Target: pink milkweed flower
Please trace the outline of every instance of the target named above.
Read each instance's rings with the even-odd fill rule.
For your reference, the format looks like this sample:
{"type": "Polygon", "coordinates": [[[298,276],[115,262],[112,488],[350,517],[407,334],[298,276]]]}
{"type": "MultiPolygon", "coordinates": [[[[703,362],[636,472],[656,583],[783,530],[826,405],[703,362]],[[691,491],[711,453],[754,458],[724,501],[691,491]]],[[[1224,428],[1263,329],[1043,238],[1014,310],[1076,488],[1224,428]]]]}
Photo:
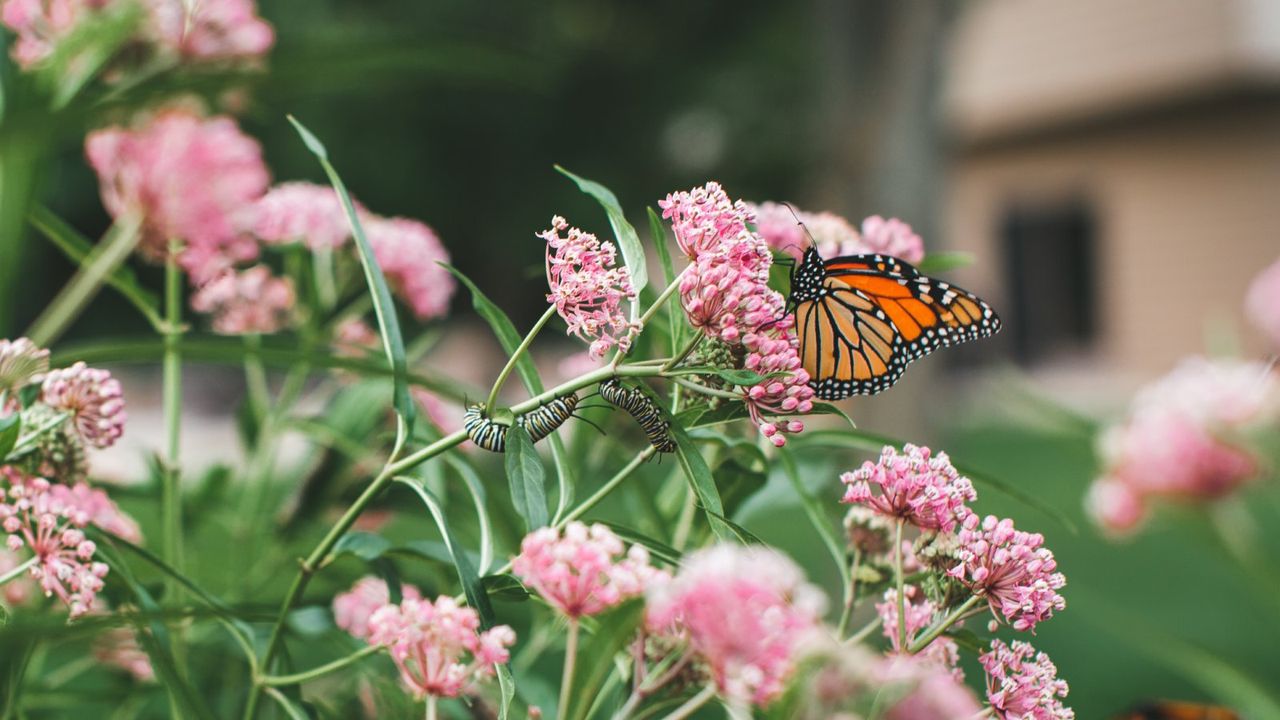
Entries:
{"type": "Polygon", "coordinates": [[[192,308],[198,312],[211,315],[213,331],[222,335],[272,334],[288,326],[293,316],[296,299],[292,279],[274,276],[267,265],[256,265],[245,270],[225,270],[199,288],[191,298],[192,308]]]}
{"type": "Polygon", "coordinates": [[[634,544],[628,551],[620,539],[606,526],[599,524],[588,526],[580,522],[571,522],[561,531],[547,527],[533,531],[522,540],[520,555],[512,562],[513,572],[557,610],[572,619],[598,614],[630,598],[642,595],[649,586],[666,579],[667,573],[651,566],[646,548],[634,544]]]}
{"type": "Polygon", "coordinates": [[[800,653],[818,627],[826,603],[821,591],[806,582],[800,569],[788,558],[764,547],[721,544],[689,553],[674,579],[653,583],[647,591],[646,625],[655,633],[683,637],[692,651],[707,665],[721,695],[735,702],[751,702],[763,706],[781,694],[800,653]]]}
{"type": "Polygon", "coordinates": [[[1277,260],[1257,275],[1250,285],[1245,298],[1245,314],[1256,328],[1262,332],[1274,348],[1280,348],[1280,260],[1277,260]]]}
{"type": "Polygon", "coordinates": [[[13,552],[28,548],[38,560],[30,571],[47,597],[55,595],[68,606],[72,618],[82,615],[93,607],[97,592],[101,590],[108,568],[104,563],[91,561],[97,549],[95,543],[86,538],[82,528],[89,524],[90,516],[80,508],[52,492],[48,481],[39,477],[11,485],[0,497],[0,526],[7,535],[6,547],[13,552]]]}
{"type": "Polygon", "coordinates": [[[121,509],[103,490],[91,487],[83,481],[73,486],[54,484],[49,488],[49,492],[54,501],[67,507],[76,508],[77,518],[83,518],[86,523],[94,525],[131,543],[138,544],[143,543],[143,536],[136,520],[121,509]]]}
{"type": "Polygon", "coordinates": [[[77,362],[71,367],[50,371],[43,380],[41,400],[48,406],[71,414],[73,424],[80,436],[88,443],[99,448],[110,447],[122,436],[127,418],[122,388],[109,371],[87,367],[84,362],[77,362]]]}
{"type": "Polygon", "coordinates": [[[351,229],[337,193],[333,188],[305,182],[287,182],[272,187],[257,203],[254,233],[267,244],[282,244],[298,242],[313,250],[341,247],[351,239],[351,229]]]}
{"type": "Polygon", "coordinates": [[[361,217],[361,223],[377,260],[390,286],[408,305],[419,320],[426,320],[442,317],[448,312],[450,299],[456,288],[453,276],[437,263],[449,261],[449,256],[435,232],[426,224],[407,218],[385,218],[367,214],[361,217]]]}
{"type": "Polygon", "coordinates": [[[883,515],[903,520],[921,529],[949,532],[973,513],[966,503],[976,500],[976,493],[970,480],[959,475],[945,452],[934,456],[929,448],[906,444],[901,454],[891,446],[884,447],[877,463],[866,462],[858,471],[841,474],[841,480],[847,487],[841,502],[865,506],[883,515]]]}
{"type": "Polygon", "coordinates": [[[884,715],[885,720],[920,720],[957,719],[974,717],[981,709],[978,697],[963,683],[963,674],[957,669],[949,669],[940,665],[933,659],[923,655],[907,655],[897,654],[887,659],[880,674],[880,682],[907,687],[906,693],[884,715]]]}
{"type": "Polygon", "coordinates": [[[159,261],[168,255],[170,241],[179,241],[183,248],[177,260],[198,286],[236,263],[257,258],[258,246],[251,234],[255,204],[267,188],[269,177],[258,142],[242,133],[233,119],[223,116],[204,119],[186,110],[173,109],[160,112],[136,128],[114,127],[91,132],[86,139],[86,154],[99,179],[103,204],[114,219],[135,213],[143,219],[143,235],[138,249],[147,258],[159,261]]]}
{"type": "MultiPolygon", "coordinates": [[[[136,632],[146,632],[127,627],[114,627],[99,634],[94,638],[91,648],[92,655],[100,663],[113,667],[130,675],[138,682],[147,683],[155,681],[155,673],[149,656],[138,643],[136,632]]],[[[96,608],[94,612],[105,612],[105,608],[96,608]]]]}
{"type": "Polygon", "coordinates": [[[22,69],[28,69],[48,57],[59,43],[82,22],[91,17],[94,12],[108,4],[111,0],[5,0],[0,6],[0,22],[17,35],[11,55],[22,69]]]}
{"type": "Polygon", "coordinates": [[[434,602],[406,598],[398,605],[384,605],[369,618],[369,643],[386,647],[400,672],[402,681],[415,697],[455,697],[471,691],[480,681],[495,674],[494,665],[508,662],[509,648],[515,641],[515,632],[503,624],[480,633],[479,617],[475,610],[458,606],[451,597],[441,596],[434,602]]]}
{"type": "MultiPolygon", "coordinates": [[[[911,645],[917,635],[931,626],[940,615],[937,606],[925,597],[918,587],[906,584],[903,589],[906,596],[905,608],[907,645],[911,645]]],[[[954,640],[941,636],[931,642],[916,658],[933,662],[938,668],[951,673],[959,680],[963,681],[963,673],[958,667],[959,649],[954,640]]],[[[882,630],[891,643],[892,652],[898,656],[907,655],[905,649],[899,645],[899,628],[897,590],[891,587],[884,593],[883,602],[875,604],[875,608],[882,621],[882,630]]]]}
{"type": "MultiPolygon", "coordinates": [[[[0,601],[11,608],[27,604],[36,594],[36,584],[30,576],[20,576],[0,586],[0,601]]],[[[20,566],[23,561],[19,555],[5,547],[0,547],[0,576],[7,574],[20,566]]]]}
{"type": "Polygon", "coordinates": [[[1065,576],[1058,571],[1052,552],[1043,547],[1044,536],[1016,530],[1011,519],[1000,520],[989,514],[984,520],[971,513],[965,520],[957,535],[959,546],[956,552],[960,562],[946,572],[980,597],[985,597],[993,613],[999,614],[1018,631],[1034,630],[1034,626],[1065,607],[1065,600],[1058,592],[1065,584],[1065,576]]]}
{"type": "Polygon", "coordinates": [[[912,229],[910,225],[896,218],[885,219],[877,214],[864,219],[861,229],[862,242],[868,248],[862,252],[878,253],[893,256],[912,264],[919,263],[925,256],[923,241],[912,229]]]}
{"type": "MultiPolygon", "coordinates": [[[[366,576],[355,583],[350,590],[335,596],[332,605],[335,623],[338,627],[358,639],[367,640],[371,632],[370,619],[375,612],[390,603],[390,594],[386,581],[374,576],[366,576]]],[[[421,595],[416,587],[409,585],[401,585],[402,599],[413,600],[421,600],[421,595]]]]}
{"type": "Polygon", "coordinates": [[[1045,653],[1036,651],[1030,644],[1018,640],[1008,645],[1000,640],[992,640],[990,651],[980,656],[979,661],[986,672],[986,694],[995,716],[1001,720],[1074,720],[1075,713],[1061,702],[1069,690],[1067,683],[1057,677],[1057,669],[1045,653]]]}
{"type": "Polygon", "coordinates": [[[40,382],[49,367],[49,350],[38,347],[25,337],[14,340],[0,339],[0,391],[12,393],[31,383],[40,382]]]}
{"type": "Polygon", "coordinates": [[[711,181],[701,187],[672,193],[658,203],[662,211],[662,218],[671,220],[678,246],[691,261],[703,255],[719,253],[725,246],[737,244],[749,236],[754,236],[747,225],[756,221],[749,206],[741,200],[732,201],[718,182],[711,181]]]}
{"type": "Polygon", "coordinates": [[[1086,511],[1093,521],[1110,533],[1120,535],[1131,532],[1140,526],[1145,521],[1148,511],[1147,502],[1143,495],[1125,481],[1109,478],[1102,478],[1091,484],[1086,497],[1086,511]]]}
{"type": "Polygon", "coordinates": [[[772,249],[800,259],[806,249],[813,245],[825,259],[845,255],[877,253],[891,255],[912,264],[922,261],[924,254],[923,240],[902,220],[870,216],[863,221],[861,232],[843,217],[829,212],[810,212],[792,209],[785,204],[765,202],[758,205],[746,204],[758,219],[756,224],[757,230],[772,249]]]}
{"type": "Polygon", "coordinates": [[[807,414],[813,410],[814,391],[808,384],[810,379],[798,356],[798,343],[793,331],[791,316],[787,315],[780,321],[759,331],[745,333],[742,343],[747,351],[743,367],[764,376],[765,380],[755,385],[738,389],[750,416],[767,438],[778,448],[786,445],[785,433],[798,433],[804,430],[803,422],[796,420],[774,420],[769,418],[781,415],[807,414]]]}
{"type": "Polygon", "coordinates": [[[275,37],[273,27],[257,16],[254,0],[200,0],[194,3],[183,0],[144,0],[150,12],[151,30],[159,44],[186,58],[205,60],[219,60],[253,58],[265,54],[274,43],[275,37]]]}
{"type": "Polygon", "coordinates": [[[634,304],[636,296],[629,269],[617,266],[617,250],[613,243],[599,241],[595,235],[570,226],[562,216],[554,216],[551,229],[536,234],[547,242],[545,263],[549,292],[546,297],[568,325],[568,333],[590,342],[591,357],[600,358],[615,344],[622,352],[628,351],[636,329],[631,325],[621,307],[623,299],[634,304]]]}

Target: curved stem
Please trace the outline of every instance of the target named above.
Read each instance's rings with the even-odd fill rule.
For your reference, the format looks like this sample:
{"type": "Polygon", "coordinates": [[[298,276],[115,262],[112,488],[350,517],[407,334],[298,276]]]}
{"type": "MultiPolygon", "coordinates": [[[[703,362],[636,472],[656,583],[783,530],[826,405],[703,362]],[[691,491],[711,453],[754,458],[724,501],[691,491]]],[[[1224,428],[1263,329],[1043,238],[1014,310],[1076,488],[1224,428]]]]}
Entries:
{"type": "MultiPolygon", "coordinates": [[[[662,291],[654,303],[637,319],[635,333],[639,334],[653,317],[666,303],[669,298],[678,290],[681,280],[688,267],[662,291]]],[[[614,353],[608,366],[616,369],[626,353],[620,349],[614,353]]]]}
{"type": "Polygon", "coordinates": [[[3,575],[0,575],[0,587],[17,578],[37,564],[39,557],[34,555],[33,557],[19,565],[3,575]]]}
{"type": "MultiPolygon", "coordinates": [[[[980,601],[981,597],[977,595],[973,595],[964,603],[955,610],[942,621],[932,628],[912,644],[909,649],[909,653],[914,654],[924,649],[935,639],[962,618],[980,601]]],[[[906,626],[900,620],[900,626],[906,626]]]]}
{"type": "Polygon", "coordinates": [[[837,630],[837,639],[842,640],[852,616],[856,601],[857,577],[861,563],[861,551],[855,548],[849,579],[844,590],[843,611],[840,618],[837,630]]]}
{"type": "Polygon", "coordinates": [[[313,669],[292,675],[278,676],[265,676],[257,678],[257,683],[264,686],[284,686],[297,684],[318,678],[344,668],[380,651],[383,647],[376,645],[370,645],[352,654],[313,669]]]}
{"type": "MultiPolygon", "coordinates": [[[[183,571],[183,546],[180,451],[180,437],[182,402],[182,371],[180,343],[183,330],[182,325],[181,272],[176,259],[181,246],[174,240],[170,245],[165,266],[165,325],[163,367],[163,411],[166,430],[166,446],[162,492],[163,559],[179,574],[183,571]]],[[[175,579],[166,577],[167,597],[179,603],[185,591],[175,579]]],[[[184,654],[181,631],[175,635],[174,652],[181,673],[184,654]]]]}
{"type": "Polygon", "coordinates": [[[690,381],[678,376],[673,376],[668,379],[678,385],[689,389],[703,395],[729,400],[738,401],[742,400],[742,396],[726,391],[714,388],[690,381]]]}
{"type": "Polygon", "coordinates": [[[662,370],[665,372],[674,368],[684,361],[700,344],[705,336],[699,331],[679,353],[669,360],[662,366],[662,370]]]}
{"type": "Polygon", "coordinates": [[[563,720],[568,717],[568,707],[571,696],[570,692],[575,668],[579,637],[580,624],[576,618],[570,618],[568,622],[568,634],[566,648],[566,654],[563,671],[557,713],[557,717],[563,720]]]}
{"type": "Polygon", "coordinates": [[[895,581],[897,592],[897,648],[902,649],[907,648],[907,627],[905,607],[906,601],[904,589],[902,540],[904,525],[904,521],[900,518],[896,522],[894,556],[894,563],[895,581]]]}
{"type": "Polygon", "coordinates": [[[665,720],[682,720],[688,717],[714,697],[716,692],[714,685],[709,685],[692,697],[674,711],[665,717],[665,720]]]}
{"type": "Polygon", "coordinates": [[[878,616],[868,623],[843,642],[848,645],[853,645],[858,643],[865,639],[882,624],[882,619],[878,616]]]}
{"type": "Polygon", "coordinates": [[[491,410],[495,405],[498,394],[507,379],[515,367],[518,360],[526,351],[537,335],[556,313],[556,306],[551,304],[512,353],[497,377],[488,395],[485,406],[486,410],[491,410]]]}

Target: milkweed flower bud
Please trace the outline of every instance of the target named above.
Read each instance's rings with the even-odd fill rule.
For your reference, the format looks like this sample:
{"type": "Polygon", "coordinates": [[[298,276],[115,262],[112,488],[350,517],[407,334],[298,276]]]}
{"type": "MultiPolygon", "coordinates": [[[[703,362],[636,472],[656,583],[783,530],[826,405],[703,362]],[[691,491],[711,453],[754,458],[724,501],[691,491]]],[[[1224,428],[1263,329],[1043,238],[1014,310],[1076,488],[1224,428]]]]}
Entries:
{"type": "MultiPolygon", "coordinates": [[[[374,576],[367,576],[357,581],[349,591],[336,595],[332,604],[333,613],[336,625],[358,639],[367,640],[370,633],[370,619],[375,612],[390,602],[390,594],[386,581],[374,576]]],[[[401,592],[404,599],[421,600],[421,595],[417,588],[410,585],[402,585],[401,592]]]]}
{"type": "Polygon", "coordinates": [[[512,562],[513,572],[557,610],[573,619],[598,614],[630,598],[642,595],[649,586],[667,578],[667,573],[650,565],[648,553],[644,546],[633,545],[629,550],[607,526],[599,524],[588,526],[580,522],[570,522],[562,532],[552,528],[541,528],[527,535],[522,542],[520,555],[512,562]]]}
{"type": "Polygon", "coordinates": [[[1076,716],[1071,709],[1063,705],[1062,700],[1068,693],[1068,684],[1057,677],[1057,669],[1045,653],[1036,651],[1029,643],[1018,641],[1006,645],[1002,640],[992,640],[990,651],[980,656],[979,661],[986,672],[987,696],[996,717],[1002,720],[1073,720],[1076,716]]]}
{"type": "Polygon", "coordinates": [[[123,433],[127,418],[121,385],[108,371],[86,367],[85,362],[78,362],[70,367],[50,371],[44,379],[41,399],[49,407],[72,414],[73,423],[81,437],[88,443],[99,448],[110,447],[123,433]]]}
{"type": "Polygon", "coordinates": [[[970,480],[960,475],[944,452],[934,456],[929,448],[906,444],[900,454],[893,446],[885,446],[877,463],[866,462],[859,470],[841,475],[841,480],[847,487],[841,502],[864,506],[885,516],[904,520],[921,529],[951,531],[971,513],[966,503],[976,500],[976,493],[970,480]]]}
{"type": "Polygon", "coordinates": [[[268,244],[282,244],[298,242],[313,250],[341,247],[351,239],[351,230],[343,207],[334,188],[303,182],[286,182],[273,187],[257,202],[254,234],[268,244]]]}
{"type": "Polygon", "coordinates": [[[946,573],[977,595],[986,599],[992,611],[1002,617],[1016,629],[1022,631],[1033,630],[1035,625],[1065,608],[1065,600],[1058,592],[1065,584],[1065,576],[1058,571],[1053,553],[1043,547],[1043,536],[1016,530],[1011,519],[1000,520],[990,515],[983,519],[971,513],[957,534],[959,563],[946,573]]]}
{"type": "Polygon", "coordinates": [[[551,228],[538,234],[546,243],[546,270],[549,292],[546,297],[568,325],[568,333],[590,342],[590,356],[599,359],[614,345],[624,351],[629,349],[635,330],[621,307],[622,301],[635,302],[636,295],[629,269],[618,265],[617,250],[613,243],[599,241],[595,235],[570,226],[563,217],[554,216],[551,228]]]}

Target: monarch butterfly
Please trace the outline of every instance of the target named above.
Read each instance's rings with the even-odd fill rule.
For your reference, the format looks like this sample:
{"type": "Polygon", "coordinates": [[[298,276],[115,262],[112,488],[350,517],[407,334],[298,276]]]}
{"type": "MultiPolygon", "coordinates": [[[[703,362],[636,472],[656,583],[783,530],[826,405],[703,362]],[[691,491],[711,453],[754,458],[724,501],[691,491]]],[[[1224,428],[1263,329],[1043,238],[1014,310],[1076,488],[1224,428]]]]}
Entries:
{"type": "Polygon", "coordinates": [[[643,430],[649,442],[659,453],[675,453],[676,443],[669,433],[670,423],[664,419],[652,398],[637,388],[627,387],[615,378],[602,382],[599,386],[599,394],[607,402],[623,410],[633,417],[643,430]]]}
{"type": "Polygon", "coordinates": [[[1176,701],[1156,701],[1139,705],[1118,717],[1117,720],[1239,720],[1240,716],[1237,712],[1228,708],[1176,701]]]}
{"type": "MultiPolygon", "coordinates": [[[[571,393],[555,399],[526,414],[516,418],[516,422],[527,430],[532,441],[536,443],[551,434],[571,416],[579,401],[577,394],[571,393]]],[[[482,403],[469,405],[464,416],[464,428],[472,442],[483,449],[500,453],[505,451],[506,437],[509,426],[498,422],[486,415],[486,408],[482,403]]]]}
{"type": "Polygon", "coordinates": [[[988,304],[970,292],[922,274],[913,266],[890,256],[876,254],[847,256],[826,260],[811,246],[793,273],[789,302],[793,307],[801,359],[817,397],[829,400],[879,393],[896,383],[908,364],[937,349],[992,335],[1000,329],[1000,319],[988,304]]]}

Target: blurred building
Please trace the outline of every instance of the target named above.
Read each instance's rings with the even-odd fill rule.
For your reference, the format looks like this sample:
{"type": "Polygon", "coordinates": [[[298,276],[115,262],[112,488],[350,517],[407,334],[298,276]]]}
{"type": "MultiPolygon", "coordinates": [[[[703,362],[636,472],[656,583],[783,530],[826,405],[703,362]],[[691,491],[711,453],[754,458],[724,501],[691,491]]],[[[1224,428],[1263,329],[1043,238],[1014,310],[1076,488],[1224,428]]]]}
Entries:
{"type": "Polygon", "coordinates": [[[1246,333],[1241,308],[1245,285],[1261,267],[1280,256],[1280,0],[987,0],[975,2],[958,18],[947,67],[945,110],[951,152],[943,218],[951,246],[975,252],[980,259],[965,279],[994,303],[1007,321],[1003,348],[1027,368],[1148,376],[1167,370],[1181,355],[1204,351],[1219,336],[1246,333]]]}

